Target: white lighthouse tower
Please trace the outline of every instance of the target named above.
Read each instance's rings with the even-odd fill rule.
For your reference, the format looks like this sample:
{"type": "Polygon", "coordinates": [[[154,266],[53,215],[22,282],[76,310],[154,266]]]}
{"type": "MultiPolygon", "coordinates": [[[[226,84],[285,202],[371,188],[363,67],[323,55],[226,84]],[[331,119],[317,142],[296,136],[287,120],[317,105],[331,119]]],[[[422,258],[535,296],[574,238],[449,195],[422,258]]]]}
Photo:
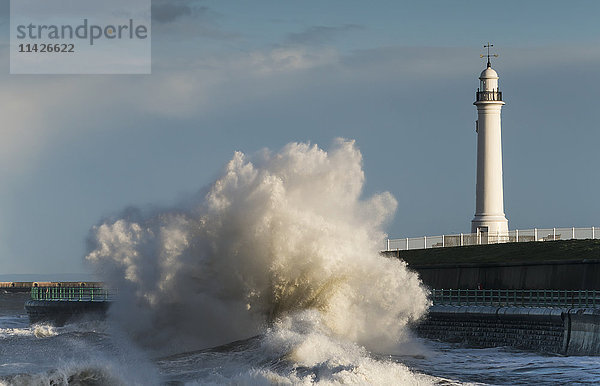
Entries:
{"type": "Polygon", "coordinates": [[[487,67],[480,75],[480,86],[476,94],[476,100],[473,104],[477,107],[478,117],[476,126],[477,138],[477,171],[476,194],[476,209],[475,216],[472,222],[472,232],[488,236],[492,239],[502,241],[508,236],[508,222],[504,212],[501,131],[501,110],[504,103],[498,84],[498,74],[491,66],[490,57],[495,55],[490,55],[490,47],[494,46],[488,43],[485,47],[488,51],[487,56],[487,67]]]}

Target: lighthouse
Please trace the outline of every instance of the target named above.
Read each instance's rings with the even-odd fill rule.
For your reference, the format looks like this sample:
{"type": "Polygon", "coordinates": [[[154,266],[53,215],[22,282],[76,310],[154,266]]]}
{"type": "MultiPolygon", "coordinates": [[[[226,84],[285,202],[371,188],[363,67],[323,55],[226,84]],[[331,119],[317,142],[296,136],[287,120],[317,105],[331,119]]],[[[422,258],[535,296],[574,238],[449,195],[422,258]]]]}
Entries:
{"type": "Polygon", "coordinates": [[[490,48],[494,46],[488,43],[487,47],[487,55],[481,55],[488,58],[486,68],[479,77],[480,85],[477,91],[475,105],[477,109],[478,117],[476,124],[477,140],[477,169],[476,192],[476,209],[474,218],[472,222],[472,233],[482,234],[494,240],[503,241],[508,235],[508,221],[505,216],[503,197],[502,148],[501,139],[501,110],[504,103],[502,93],[499,89],[499,78],[497,72],[492,68],[490,58],[498,55],[490,55],[490,48]]]}

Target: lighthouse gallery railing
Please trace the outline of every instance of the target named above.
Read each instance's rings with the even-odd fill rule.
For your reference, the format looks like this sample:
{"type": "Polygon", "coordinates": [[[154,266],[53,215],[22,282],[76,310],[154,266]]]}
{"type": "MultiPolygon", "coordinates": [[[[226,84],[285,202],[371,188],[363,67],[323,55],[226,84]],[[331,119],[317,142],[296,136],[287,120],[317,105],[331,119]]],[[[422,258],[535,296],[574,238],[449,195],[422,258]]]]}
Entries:
{"type": "Polygon", "coordinates": [[[476,101],[503,101],[502,96],[502,92],[498,91],[477,91],[476,94],[476,101]]]}

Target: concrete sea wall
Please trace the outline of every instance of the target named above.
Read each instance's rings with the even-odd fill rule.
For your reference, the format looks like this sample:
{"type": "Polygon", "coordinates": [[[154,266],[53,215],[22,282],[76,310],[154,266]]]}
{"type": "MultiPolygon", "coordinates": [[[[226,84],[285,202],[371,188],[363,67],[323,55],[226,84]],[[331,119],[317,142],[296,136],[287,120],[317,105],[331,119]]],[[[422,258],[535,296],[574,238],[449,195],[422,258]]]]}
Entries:
{"type": "Polygon", "coordinates": [[[474,289],[480,284],[482,288],[493,289],[593,290],[600,290],[600,240],[566,240],[559,241],[511,243],[411,250],[384,251],[384,255],[401,259],[407,263],[410,269],[417,271],[429,288],[444,289],[474,289]]]}
{"type": "Polygon", "coordinates": [[[477,287],[499,289],[542,289],[565,290],[590,290],[599,289],[600,269],[600,260],[582,260],[580,261],[564,261],[524,263],[467,264],[440,265],[426,266],[428,265],[409,264],[409,268],[418,272],[424,283],[431,288],[473,289],[477,287]]]}
{"type": "Polygon", "coordinates": [[[25,308],[32,324],[40,322],[49,322],[56,326],[62,326],[66,323],[84,319],[87,320],[104,319],[107,311],[110,306],[110,302],[106,301],[63,301],[41,300],[28,300],[25,304],[25,308]]]}
{"type": "Polygon", "coordinates": [[[600,355],[600,310],[544,308],[515,307],[463,306],[452,306],[436,305],[431,307],[427,318],[416,327],[417,333],[423,337],[443,341],[465,344],[469,346],[481,348],[507,346],[534,351],[567,355],[600,355]]]}
{"type": "Polygon", "coordinates": [[[567,350],[566,351],[568,355],[600,355],[600,310],[596,309],[590,310],[580,309],[582,310],[571,310],[568,314],[568,321],[569,325],[567,330],[569,334],[567,350]]]}

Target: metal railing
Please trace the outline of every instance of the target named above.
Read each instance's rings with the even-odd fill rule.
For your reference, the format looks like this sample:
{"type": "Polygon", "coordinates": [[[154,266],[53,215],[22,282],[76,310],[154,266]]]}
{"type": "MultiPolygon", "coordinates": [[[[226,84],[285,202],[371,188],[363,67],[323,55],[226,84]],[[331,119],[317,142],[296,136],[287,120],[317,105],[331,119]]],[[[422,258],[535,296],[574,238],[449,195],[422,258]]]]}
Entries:
{"type": "Polygon", "coordinates": [[[67,287],[79,287],[77,286],[99,287],[104,284],[101,282],[88,282],[90,281],[82,282],[63,282],[65,281],[57,282],[42,282],[26,281],[21,282],[0,282],[0,288],[26,288],[28,289],[34,287],[56,287],[60,286],[67,287]]]}
{"type": "Polygon", "coordinates": [[[109,301],[113,300],[113,292],[108,290],[108,289],[96,287],[33,287],[31,290],[31,297],[33,300],[54,301],[109,301]]]}
{"type": "Polygon", "coordinates": [[[502,92],[498,91],[477,91],[476,94],[476,101],[502,101],[502,92]]]}
{"type": "Polygon", "coordinates": [[[434,305],[473,306],[486,306],[505,307],[509,306],[530,307],[559,308],[600,308],[600,291],[592,290],[502,290],[494,289],[482,290],[460,289],[434,289],[430,295],[434,305]]]}
{"type": "Polygon", "coordinates": [[[525,230],[514,230],[510,231],[505,235],[497,235],[484,232],[468,234],[459,234],[436,236],[426,236],[415,238],[391,239],[386,239],[385,251],[398,251],[420,249],[477,245],[497,244],[501,243],[514,242],[553,241],[559,240],[584,239],[600,239],[600,227],[578,228],[572,227],[570,228],[537,228],[525,230]]]}

